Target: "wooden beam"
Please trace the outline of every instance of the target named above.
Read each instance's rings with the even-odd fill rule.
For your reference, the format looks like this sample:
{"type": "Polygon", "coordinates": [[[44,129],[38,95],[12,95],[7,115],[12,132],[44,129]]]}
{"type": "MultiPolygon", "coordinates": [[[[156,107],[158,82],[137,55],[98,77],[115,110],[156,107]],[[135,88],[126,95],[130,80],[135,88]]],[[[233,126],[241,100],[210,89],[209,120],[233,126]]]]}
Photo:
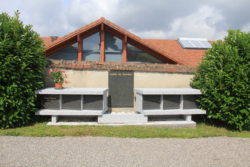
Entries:
{"type": "Polygon", "coordinates": [[[107,31],[111,33],[113,35],[117,37],[122,40],[123,40],[124,36],[125,35],[116,30],[109,27],[105,27],[105,31],[107,31]]]}
{"type": "Polygon", "coordinates": [[[104,24],[102,22],[101,27],[101,31],[104,31],[104,24]]]}
{"type": "Polygon", "coordinates": [[[127,61],[127,36],[124,36],[123,43],[123,52],[122,50],[123,57],[123,61],[121,62],[126,63],[127,61]]]}
{"type": "Polygon", "coordinates": [[[84,55],[82,55],[83,41],[80,35],[77,35],[78,49],[78,62],[81,62],[82,60],[82,56],[84,55]]]}
{"type": "Polygon", "coordinates": [[[104,62],[105,60],[105,39],[104,28],[104,24],[102,24],[101,27],[101,36],[100,43],[101,41],[100,54],[100,62],[104,62]]]}

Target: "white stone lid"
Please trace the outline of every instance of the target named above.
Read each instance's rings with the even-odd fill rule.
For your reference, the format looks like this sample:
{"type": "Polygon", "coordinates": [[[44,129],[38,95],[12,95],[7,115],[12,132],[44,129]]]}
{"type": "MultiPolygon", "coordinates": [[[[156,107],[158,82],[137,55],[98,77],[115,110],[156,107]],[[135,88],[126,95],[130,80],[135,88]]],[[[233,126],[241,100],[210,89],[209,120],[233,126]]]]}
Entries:
{"type": "Polygon", "coordinates": [[[38,90],[37,89],[36,94],[66,94],[79,95],[84,94],[97,95],[101,95],[106,91],[108,91],[108,88],[65,88],[59,89],[51,88],[47,88],[45,89],[38,90]]]}
{"type": "Polygon", "coordinates": [[[202,94],[201,93],[199,89],[187,88],[136,88],[133,90],[137,93],[142,94],[154,95],[155,93],[155,95],[160,94],[169,94],[178,95],[179,93],[179,95],[183,94],[196,95],[202,94]]]}

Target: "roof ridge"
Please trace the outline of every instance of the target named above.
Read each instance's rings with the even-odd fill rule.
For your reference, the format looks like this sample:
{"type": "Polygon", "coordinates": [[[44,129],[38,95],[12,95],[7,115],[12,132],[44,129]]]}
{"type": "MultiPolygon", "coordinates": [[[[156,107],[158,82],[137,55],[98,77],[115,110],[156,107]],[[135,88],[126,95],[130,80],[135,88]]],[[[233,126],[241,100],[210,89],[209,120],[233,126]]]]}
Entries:
{"type": "Polygon", "coordinates": [[[99,19],[103,21],[107,20],[104,18],[106,17],[100,17],[99,19]]]}

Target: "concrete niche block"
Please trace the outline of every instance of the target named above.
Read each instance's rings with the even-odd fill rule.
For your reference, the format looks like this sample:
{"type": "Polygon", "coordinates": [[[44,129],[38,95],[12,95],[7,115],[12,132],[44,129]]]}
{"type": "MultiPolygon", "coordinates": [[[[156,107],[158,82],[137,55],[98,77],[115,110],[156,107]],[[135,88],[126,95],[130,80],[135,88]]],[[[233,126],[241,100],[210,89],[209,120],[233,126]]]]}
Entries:
{"type": "Polygon", "coordinates": [[[81,95],[62,95],[62,109],[77,110],[81,110],[81,95]]]}
{"type": "Polygon", "coordinates": [[[90,110],[102,110],[103,108],[103,96],[101,95],[84,95],[83,100],[83,109],[90,110]]]}
{"type": "Polygon", "coordinates": [[[43,109],[54,109],[59,110],[60,108],[60,99],[59,95],[39,95],[39,98],[43,109]]]}
{"type": "Polygon", "coordinates": [[[143,109],[145,110],[149,110],[160,109],[161,100],[161,96],[159,95],[143,95],[143,109]]]}
{"type": "Polygon", "coordinates": [[[180,95],[164,95],[163,98],[163,108],[164,110],[171,109],[180,109],[180,95]]]}
{"type": "Polygon", "coordinates": [[[197,100],[199,96],[197,95],[183,95],[183,109],[197,109],[198,107],[198,105],[196,101],[197,100]]]}

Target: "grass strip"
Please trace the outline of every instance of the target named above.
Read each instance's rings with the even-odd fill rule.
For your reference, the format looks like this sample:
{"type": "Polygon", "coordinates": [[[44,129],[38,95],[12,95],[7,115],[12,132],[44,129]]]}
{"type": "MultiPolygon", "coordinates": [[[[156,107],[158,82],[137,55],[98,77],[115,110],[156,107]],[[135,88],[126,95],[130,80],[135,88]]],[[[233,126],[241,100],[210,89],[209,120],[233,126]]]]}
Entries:
{"type": "Polygon", "coordinates": [[[161,127],[139,126],[49,126],[44,123],[38,123],[33,125],[19,128],[7,129],[0,129],[0,136],[22,136],[39,137],[43,137],[50,136],[48,137],[63,136],[102,136],[109,137],[132,138],[191,138],[210,137],[221,136],[250,138],[250,131],[244,131],[240,132],[236,131],[232,131],[225,128],[217,127],[200,123],[202,124],[197,124],[197,128],[177,128],[161,127]]]}

